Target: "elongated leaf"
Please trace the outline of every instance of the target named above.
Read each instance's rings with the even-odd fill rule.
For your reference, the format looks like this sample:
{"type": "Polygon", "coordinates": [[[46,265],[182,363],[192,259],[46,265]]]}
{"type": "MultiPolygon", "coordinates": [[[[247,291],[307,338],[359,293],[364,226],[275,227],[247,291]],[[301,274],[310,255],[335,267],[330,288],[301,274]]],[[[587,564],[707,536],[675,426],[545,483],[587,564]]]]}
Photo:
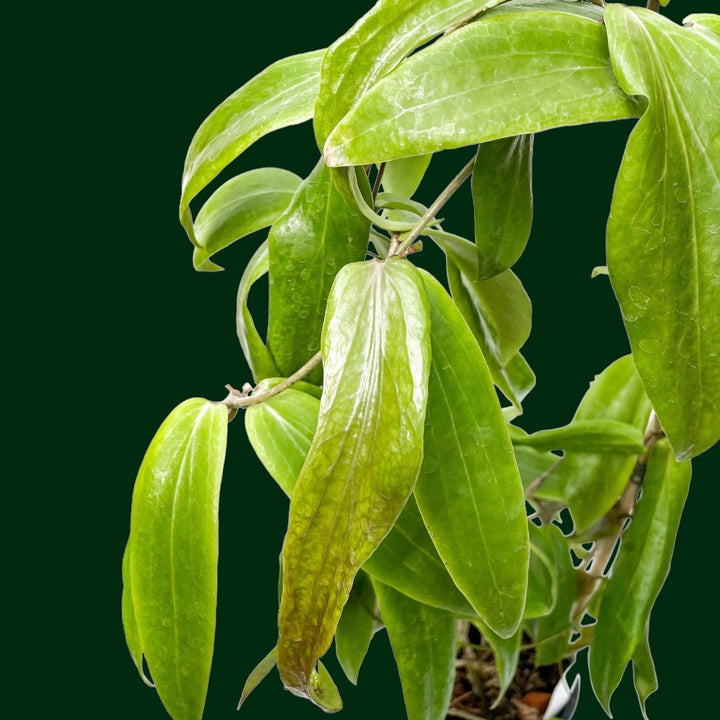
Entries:
{"type": "Polygon", "coordinates": [[[476,618],[472,622],[492,648],[499,682],[498,698],[494,706],[500,703],[514,678],[518,665],[521,648],[523,631],[521,626],[510,638],[503,638],[495,633],[480,620],[476,618]]]}
{"type": "Polygon", "coordinates": [[[423,283],[417,271],[405,259],[349,264],[339,272],[329,297],[322,342],[325,379],[317,430],[292,498],[288,529],[282,553],[283,591],[279,620],[278,668],[285,685],[295,693],[312,699],[310,677],[316,662],[329,646],[356,572],[391,529],[413,489],[420,468],[429,365],[428,310],[423,283]]]}
{"type": "Polygon", "coordinates": [[[410,198],[414,194],[423,178],[433,155],[427,154],[388,162],[385,166],[382,178],[382,186],[388,192],[410,198]]]}
{"type": "Polygon", "coordinates": [[[646,704],[647,698],[657,690],[659,686],[654,664],[649,645],[649,630],[646,629],[646,638],[638,644],[632,657],[633,667],[634,682],[644,719],[649,720],[646,708],[646,704]]]}
{"type": "Polygon", "coordinates": [[[490,11],[493,16],[504,14],[524,12],[531,10],[537,10],[568,13],[600,22],[603,16],[603,11],[601,7],[582,0],[511,0],[490,11]]]}
{"type": "Polygon", "coordinates": [[[132,590],[132,584],[130,568],[130,545],[128,541],[123,558],[122,573],[123,583],[122,606],[122,619],[126,640],[130,654],[143,682],[151,688],[155,685],[146,677],[143,667],[143,650],[136,618],[132,590]]]}
{"type": "MultiPolygon", "coordinates": [[[[343,265],[364,259],[368,243],[369,223],[354,206],[349,205],[333,186],[328,169],[321,160],[299,190],[286,212],[272,227],[269,237],[270,280],[268,346],[283,375],[290,375],[301,367],[318,351],[328,293],[336,274],[343,265]]],[[[308,380],[320,383],[323,369],[318,367],[308,375],[308,380]]]]}
{"type": "Polygon", "coordinates": [[[299,177],[288,171],[275,168],[264,168],[244,173],[224,183],[208,200],[199,212],[194,224],[194,233],[197,244],[193,256],[193,262],[196,269],[202,271],[213,271],[222,269],[208,259],[214,254],[239,239],[272,224],[288,206],[301,181],[299,177]]]}
{"type": "Polygon", "coordinates": [[[547,553],[542,540],[538,536],[541,530],[533,523],[529,523],[530,551],[530,560],[528,578],[527,598],[523,615],[524,619],[532,619],[547,615],[554,607],[556,600],[557,585],[554,575],[555,570],[551,556],[547,553]]]}
{"type": "Polygon", "coordinates": [[[421,514],[440,556],[457,585],[486,624],[503,638],[515,633],[522,616],[527,584],[528,533],[522,484],[489,372],[479,347],[457,308],[440,284],[429,274],[423,273],[430,308],[432,353],[423,463],[415,494],[421,514]]]}
{"type": "Polygon", "coordinates": [[[383,620],[387,628],[393,652],[400,675],[408,720],[444,720],[451,697],[455,679],[456,623],[452,614],[417,602],[376,580],[374,584],[383,620]]]}
{"type": "Polygon", "coordinates": [[[353,684],[357,684],[358,674],[373,635],[376,629],[376,598],[372,583],[368,575],[361,570],[356,575],[352,589],[337,626],[335,637],[336,655],[347,677],[353,684]]]}
{"type": "Polygon", "coordinates": [[[318,668],[311,673],[309,687],[310,699],[326,712],[330,713],[339,712],[342,708],[342,701],[337,688],[329,673],[322,662],[318,662],[318,668]]]}
{"type": "Polygon", "coordinates": [[[643,486],[643,494],[633,519],[623,538],[623,543],[604,592],[589,658],[590,676],[595,694],[608,713],[611,695],[620,681],[626,666],[640,644],[645,642],[647,625],[652,607],[668,573],[679,522],[688,491],[691,473],[690,462],[677,463],[666,440],[657,443],[651,453],[643,486]]]}
{"type": "Polygon", "coordinates": [[[133,495],[126,592],[131,592],[136,626],[130,628],[129,644],[134,655],[142,651],[160,697],[171,716],[177,720],[197,720],[201,717],[207,689],[214,641],[218,550],[218,501],[226,441],[228,413],[226,406],[195,398],[181,404],[168,416],[152,440],[139,471],[133,495]]]}
{"type": "Polygon", "coordinates": [[[374,163],[540,131],[554,127],[637,116],[638,105],[622,92],[612,72],[604,27],[596,21],[570,13],[533,10],[508,14],[488,15],[452,33],[420,51],[371,88],[330,133],[323,152],[330,166],[374,163]]]}
{"type": "Polygon", "coordinates": [[[240,699],[237,707],[238,711],[249,695],[265,678],[277,664],[277,647],[274,647],[255,667],[249,675],[243,687],[240,699]]]}
{"type": "MultiPolygon", "coordinates": [[[[581,534],[608,511],[619,497],[628,481],[636,460],[636,456],[624,454],[617,455],[575,452],[568,451],[561,463],[543,485],[543,491],[562,496],[572,514],[576,532],[581,534]]],[[[632,356],[628,355],[614,362],[594,379],[582,400],[573,419],[573,423],[591,420],[606,420],[622,422],[644,431],[650,414],[650,406],[634,366],[632,356]]]]}
{"type": "Polygon", "coordinates": [[[607,251],[609,276],[619,302],[637,368],[653,406],[679,460],[691,458],[709,448],[720,438],[720,162],[720,136],[716,114],[720,103],[720,38],[678,26],[654,12],[614,4],[607,7],[605,15],[615,73],[625,91],[647,99],[647,109],[630,136],[615,187],[608,228],[607,251]]]}
{"type": "Polygon", "coordinates": [[[256,382],[269,377],[279,376],[282,374],[278,368],[272,355],[264,343],[255,326],[247,304],[249,293],[253,284],[268,272],[269,262],[268,245],[267,241],[261,245],[248,263],[241,279],[238,290],[236,319],[237,333],[245,358],[256,382]]]}
{"type": "Polygon", "coordinates": [[[510,434],[514,444],[530,446],[540,450],[563,450],[602,454],[618,454],[639,455],[645,451],[643,429],[616,420],[602,419],[579,419],[566,426],[537,432],[530,434],[510,434]]]}
{"type": "Polygon", "coordinates": [[[511,267],[521,255],[527,243],[532,222],[532,163],[533,135],[521,135],[488,142],[480,145],[473,170],[472,181],[475,227],[475,238],[478,256],[479,279],[488,279],[511,267]]]}
{"type": "Polygon", "coordinates": [[[285,58],[271,65],[244,85],[224,101],[210,114],[197,131],[190,145],[184,165],[180,206],[180,220],[193,244],[197,246],[189,204],[192,199],[233,160],[259,138],[275,130],[311,119],[318,91],[321,64],[324,49],[285,58]]]}

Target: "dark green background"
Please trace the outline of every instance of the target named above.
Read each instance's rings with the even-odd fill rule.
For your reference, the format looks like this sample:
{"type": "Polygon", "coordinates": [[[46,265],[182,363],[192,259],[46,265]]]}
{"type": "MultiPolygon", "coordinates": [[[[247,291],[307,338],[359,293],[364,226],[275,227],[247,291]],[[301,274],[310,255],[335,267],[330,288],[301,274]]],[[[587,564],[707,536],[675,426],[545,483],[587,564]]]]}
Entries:
{"type": "MultiPolygon", "coordinates": [[[[235,292],[242,268],[262,237],[248,238],[219,257],[227,272],[202,276],[191,269],[191,248],[176,218],[184,153],[197,126],[219,102],[274,59],[328,45],[370,6],[370,2],[253,3],[208,1],[182,11],[132,3],[42,10],[15,26],[20,49],[10,67],[9,85],[18,93],[7,114],[6,171],[13,189],[6,206],[6,311],[12,367],[5,390],[12,426],[7,452],[12,468],[6,481],[8,634],[9,657],[18,676],[5,690],[22,705],[22,717],[166,718],[157,696],[140,682],[125,647],[120,620],[120,561],[126,538],[133,479],[152,434],[171,408],[191,395],[221,399],[225,382],[238,386],[250,379],[234,331],[235,292]]],[[[551,131],[537,137],[535,153],[535,223],[527,252],[516,267],[534,302],[534,329],[525,351],[539,381],[527,402],[523,424],[529,429],[567,423],[592,377],[629,348],[607,278],[590,279],[591,268],[604,263],[604,231],[613,180],[631,122],[551,131]]],[[[249,449],[240,417],[231,426],[222,497],[218,636],[206,720],[231,719],[246,674],[275,642],[277,564],[288,505],[249,449]]],[[[678,539],[673,570],[653,614],[652,643],[662,688],[648,703],[654,719],[699,714],[705,706],[706,679],[713,676],[715,602],[708,578],[713,574],[720,451],[716,448],[696,460],[693,485],[678,539]]],[[[345,702],[344,718],[404,718],[400,687],[384,632],[376,637],[356,689],[343,680],[331,659],[345,702]]],[[[275,164],[306,175],[318,158],[310,127],[306,125],[260,141],[232,167],[233,171],[275,164]]],[[[321,711],[283,691],[275,673],[246,703],[244,718],[321,717],[321,711]]],[[[472,231],[468,188],[444,210],[445,228],[468,236],[472,231]]],[[[438,180],[420,191],[428,201],[471,154],[466,148],[434,162],[438,180]]],[[[616,718],[640,718],[628,677],[613,701],[616,718]]],[[[678,20],[691,11],[716,9],[716,2],[674,0],[667,13],[678,20]]],[[[605,717],[586,686],[578,719],[605,717]]],[[[439,268],[439,255],[428,250],[419,261],[439,268]]]]}

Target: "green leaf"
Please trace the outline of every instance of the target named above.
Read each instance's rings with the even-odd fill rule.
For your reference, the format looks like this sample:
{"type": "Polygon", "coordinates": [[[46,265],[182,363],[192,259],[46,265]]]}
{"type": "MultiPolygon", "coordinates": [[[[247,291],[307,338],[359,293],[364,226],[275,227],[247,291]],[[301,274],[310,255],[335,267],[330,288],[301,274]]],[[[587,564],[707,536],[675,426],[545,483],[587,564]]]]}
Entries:
{"type": "Polygon", "coordinates": [[[197,244],[192,258],[196,270],[211,271],[223,269],[208,260],[211,256],[239,239],[272,224],[288,206],[301,181],[299,177],[288,171],[275,168],[263,168],[244,173],[226,182],[211,196],[199,212],[194,224],[194,232],[197,244]]]}
{"type": "Polygon", "coordinates": [[[484,638],[492,648],[498,676],[499,686],[498,698],[493,707],[499,705],[513,680],[517,669],[521,648],[523,631],[521,626],[510,638],[503,638],[495,633],[480,620],[476,618],[471,621],[478,629],[484,638]]]}
{"type": "Polygon", "coordinates": [[[122,619],[126,640],[130,654],[143,682],[151,688],[155,685],[146,677],[143,667],[143,653],[134,606],[130,568],[130,543],[128,542],[123,556],[122,573],[123,584],[122,603],[122,619]]]}
{"type": "Polygon", "coordinates": [[[321,147],[334,127],[375,83],[390,72],[417,48],[454,25],[498,4],[504,0],[381,0],[328,49],[323,64],[314,122],[318,143],[321,147]]]}
{"type": "Polygon", "coordinates": [[[336,656],[347,677],[353,684],[357,684],[358,674],[373,635],[376,629],[376,598],[372,583],[368,575],[361,570],[356,575],[352,589],[337,626],[335,637],[336,656]]]}
{"type": "MultiPolygon", "coordinates": [[[[514,445],[514,454],[525,490],[541,476],[547,473],[548,476],[563,458],[551,452],[541,451],[522,445],[514,445]]],[[[542,483],[532,494],[533,497],[559,502],[563,500],[562,492],[547,492],[546,483],[542,483]]]]}
{"type": "Polygon", "coordinates": [[[268,244],[266,240],[258,249],[248,263],[243,274],[238,288],[236,320],[237,334],[247,363],[256,382],[269,377],[278,376],[282,374],[278,368],[272,355],[264,343],[255,326],[247,304],[249,293],[253,284],[269,271],[269,259],[268,244]]]}
{"type": "Polygon", "coordinates": [[[383,620],[386,626],[400,676],[408,720],[444,720],[452,694],[455,677],[456,625],[453,614],[421,604],[376,580],[374,584],[383,620]]]}
{"type": "Polygon", "coordinates": [[[326,669],[322,662],[318,662],[318,669],[311,672],[309,687],[310,699],[318,706],[326,712],[333,713],[342,710],[342,701],[338,690],[330,675],[326,669]]]}
{"type": "Polygon", "coordinates": [[[512,0],[494,9],[491,14],[494,16],[502,14],[525,12],[529,10],[537,10],[568,13],[600,22],[603,17],[603,11],[601,7],[582,0],[512,0]]]}
{"type": "Polygon", "coordinates": [[[553,524],[548,524],[537,529],[534,535],[535,540],[545,553],[550,565],[554,588],[554,604],[551,612],[537,619],[533,625],[533,639],[536,649],[536,662],[539,667],[561,662],[567,651],[570,640],[571,627],[570,616],[576,593],[576,578],[568,543],[558,528],[553,524]]]}
{"type": "Polygon", "coordinates": [[[649,720],[646,708],[646,704],[647,698],[657,690],[659,686],[654,664],[649,645],[648,629],[646,629],[646,635],[644,641],[641,641],[636,648],[632,657],[634,681],[636,691],[641,707],[644,719],[649,720]]]}
{"type": "MultiPolygon", "coordinates": [[[[290,375],[303,365],[318,351],[328,293],[336,274],[343,265],[364,259],[368,243],[369,223],[354,206],[350,206],[333,186],[328,169],[321,160],[296,194],[287,210],[273,226],[268,237],[270,270],[268,346],[282,374],[290,375]]],[[[321,383],[322,370],[319,366],[306,377],[312,382],[321,383]]]]}
{"type": "Polygon", "coordinates": [[[595,694],[608,713],[611,695],[619,683],[626,666],[640,644],[644,643],[651,609],[668,573],[678,526],[689,487],[691,468],[689,462],[677,463],[667,441],[659,441],[651,452],[643,485],[643,493],[631,523],[624,534],[620,551],[604,591],[589,657],[590,676],[595,694]]]}
{"type": "Polygon", "coordinates": [[[695,14],[691,14],[684,19],[683,24],[691,29],[698,27],[709,30],[711,32],[715,35],[720,37],[720,15],[709,13],[699,13],[695,14]]]}
{"type": "Polygon", "coordinates": [[[191,142],[184,165],[180,206],[180,220],[193,244],[197,246],[189,202],[231,162],[259,138],[278,129],[303,122],[311,118],[318,91],[321,64],[325,49],[285,58],[271,65],[240,88],[219,105],[200,126],[191,142]]]}
{"type": "Polygon", "coordinates": [[[197,720],[201,717],[207,690],[214,641],[217,579],[218,539],[218,504],[227,433],[228,410],[225,405],[194,397],[175,408],[158,430],[147,451],[138,474],[133,495],[125,593],[131,594],[135,622],[130,621],[128,642],[135,660],[143,653],[162,702],[174,720],[197,720]]]}
{"type": "Polygon", "coordinates": [[[499,274],[513,265],[521,255],[527,243],[532,222],[532,166],[533,134],[494,140],[480,145],[473,170],[472,185],[475,225],[475,238],[478,256],[479,279],[487,279],[499,274]]]}
{"type": "MultiPolygon", "coordinates": [[[[260,403],[249,406],[245,412],[245,425],[248,438],[259,459],[287,496],[291,497],[295,484],[305,460],[316,428],[320,404],[319,400],[306,393],[290,388],[260,403]]],[[[270,386],[265,382],[260,385],[260,392],[270,386]]]]}
{"type": "Polygon", "coordinates": [[[431,153],[412,157],[399,159],[386,163],[382,177],[382,186],[387,192],[406,197],[411,198],[419,186],[432,158],[431,153]]]}
{"type": "Polygon", "coordinates": [[[491,377],[479,347],[457,308],[437,280],[423,271],[430,309],[432,358],[425,430],[424,460],[415,493],[419,508],[432,539],[452,578],[486,624],[503,638],[514,634],[522,617],[527,582],[528,536],[523,488],[491,377]]]}
{"type": "Polygon", "coordinates": [[[653,406],[679,460],[686,460],[708,449],[720,438],[720,242],[720,137],[716,113],[720,103],[720,38],[678,26],[654,12],[612,4],[607,7],[605,15],[615,73],[626,92],[646,99],[647,109],[630,136],[615,187],[608,227],[607,255],[610,278],[619,302],[637,368],[653,406]]]}
{"type": "Polygon", "coordinates": [[[546,551],[538,537],[540,530],[532,521],[529,525],[530,533],[530,559],[528,579],[527,597],[523,615],[523,619],[532,619],[547,615],[555,606],[557,589],[553,573],[554,569],[551,557],[547,555],[546,551]]]}
{"type": "Polygon", "coordinates": [[[249,675],[244,685],[237,708],[239,710],[249,695],[265,678],[277,664],[277,645],[256,665],[249,675]]]}
{"type": "Polygon", "coordinates": [[[293,494],[282,560],[284,583],[279,619],[278,669],[287,688],[312,700],[310,677],[317,659],[327,650],[356,573],[392,527],[414,487],[422,459],[422,443],[429,368],[429,319],[424,287],[417,270],[404,259],[347,264],[338,274],[328,300],[322,343],[325,377],[317,430],[293,494]]]}
{"type": "Polygon", "coordinates": [[[638,116],[638,104],[623,93],[612,72],[604,27],[594,20],[568,13],[532,10],[518,13],[488,15],[447,35],[416,53],[367,91],[330,134],[323,150],[329,166],[368,164],[537,132],[555,127],[638,116]]]}
{"type": "MultiPolygon", "coordinates": [[[[556,469],[544,483],[543,491],[560,494],[569,508],[574,520],[576,533],[581,534],[612,507],[622,492],[629,479],[636,461],[636,456],[620,453],[616,455],[575,452],[569,451],[556,469]]],[[[632,356],[628,355],[614,362],[594,379],[582,400],[574,417],[573,423],[595,420],[607,420],[626,423],[644,432],[650,413],[650,406],[634,366],[632,356]]]]}
{"type": "Polygon", "coordinates": [[[526,445],[541,450],[561,450],[602,454],[627,454],[636,456],[643,453],[645,449],[643,431],[639,428],[616,420],[595,418],[593,419],[579,419],[563,427],[539,431],[528,435],[524,434],[511,435],[514,445],[526,445]]]}

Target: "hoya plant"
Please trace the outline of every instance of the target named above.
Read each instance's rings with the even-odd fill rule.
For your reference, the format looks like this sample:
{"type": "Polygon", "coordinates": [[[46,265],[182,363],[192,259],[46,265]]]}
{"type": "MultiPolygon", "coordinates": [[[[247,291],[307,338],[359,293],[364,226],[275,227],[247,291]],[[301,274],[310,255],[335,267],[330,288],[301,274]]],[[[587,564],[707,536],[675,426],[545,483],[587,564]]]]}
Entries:
{"type": "Polygon", "coordinates": [[[641,711],[658,685],[648,640],[649,614],[667,574],[691,475],[691,460],[720,439],[720,15],[695,13],[679,24],[663,16],[658,0],[641,7],[580,0],[381,0],[330,47],[280,59],[240,87],[205,119],[190,143],[183,174],[179,218],[192,244],[195,269],[218,272],[216,253],[264,228],[267,236],[238,275],[237,332],[252,378],[238,378],[214,399],[192,398],[177,406],[160,426],[140,466],[132,501],[130,535],[123,563],[123,623],[131,657],[174,720],[197,720],[203,714],[215,637],[219,497],[229,421],[244,422],[248,438],[270,477],[290,499],[279,570],[278,625],[266,627],[267,647],[238,695],[241,702],[276,666],[285,689],[331,713],[342,709],[340,694],[321,660],[332,646],[347,678],[355,684],[374,633],[386,628],[399,673],[408,720],[570,718],[577,703],[578,684],[569,687],[564,674],[586,648],[592,689],[604,710],[630,662],[641,711]],[[521,352],[531,330],[531,302],[512,267],[524,252],[532,224],[533,135],[554,127],[636,118],[617,175],[607,227],[606,262],[592,273],[608,276],[618,303],[601,311],[621,314],[631,350],[592,379],[571,423],[527,434],[517,422],[536,377],[521,352]],[[219,183],[218,175],[265,134],[310,120],[318,145],[317,164],[304,179],[281,167],[256,168],[219,183]],[[432,202],[420,203],[415,191],[437,171],[433,156],[460,148],[458,166],[432,202]],[[467,183],[475,235],[461,238],[444,205],[467,183]],[[267,332],[258,331],[248,303],[253,285],[267,274],[267,332]],[[435,245],[444,253],[445,264],[432,274],[416,263],[424,246],[435,245]]]}

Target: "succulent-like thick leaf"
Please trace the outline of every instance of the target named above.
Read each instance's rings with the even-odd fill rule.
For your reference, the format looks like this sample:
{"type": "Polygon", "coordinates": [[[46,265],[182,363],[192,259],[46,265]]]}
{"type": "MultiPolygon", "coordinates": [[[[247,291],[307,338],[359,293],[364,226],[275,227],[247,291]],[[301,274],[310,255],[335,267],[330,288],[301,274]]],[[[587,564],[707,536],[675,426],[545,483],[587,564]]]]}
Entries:
{"type": "Polygon", "coordinates": [[[142,651],[162,702],[174,720],[199,720],[204,706],[214,642],[218,551],[218,504],[227,433],[228,409],[223,405],[194,397],[175,408],[158,430],[147,451],[138,474],[133,495],[126,593],[130,591],[136,626],[130,625],[129,644],[134,657],[142,651]]]}
{"type": "Polygon", "coordinates": [[[358,569],[390,531],[414,487],[422,459],[422,444],[430,357],[428,305],[423,282],[417,270],[405,259],[348,264],[339,271],[328,300],[322,343],[325,376],[317,430],[293,494],[287,533],[282,553],[283,589],[279,618],[278,668],[286,688],[312,699],[310,678],[318,658],[327,650],[358,569]]]}
{"type": "MultiPolygon", "coordinates": [[[[560,464],[543,485],[543,491],[560,494],[571,511],[577,533],[582,533],[609,510],[621,494],[630,477],[636,460],[635,456],[622,453],[617,455],[574,452],[568,451],[560,464]]],[[[594,379],[582,400],[572,422],[591,420],[610,420],[625,423],[644,431],[650,414],[650,405],[634,365],[632,356],[628,355],[614,362],[594,379]]]]}
{"type": "Polygon", "coordinates": [[[498,676],[499,686],[498,698],[495,705],[499,704],[513,680],[517,669],[521,647],[523,631],[521,626],[510,638],[503,638],[496,634],[480,620],[476,618],[471,621],[492,648],[498,676]]]}
{"type": "Polygon", "coordinates": [[[560,662],[567,651],[571,632],[570,615],[576,595],[576,578],[568,544],[559,529],[554,524],[547,524],[537,530],[534,536],[535,541],[542,549],[551,566],[551,572],[553,580],[555,601],[551,612],[537,619],[533,624],[533,639],[536,649],[536,661],[538,666],[548,665],[560,662]]]}
{"type": "Polygon", "coordinates": [[[248,263],[243,274],[239,285],[237,299],[236,322],[237,334],[247,363],[256,382],[266,378],[278,376],[282,374],[278,368],[272,355],[264,343],[255,326],[247,304],[249,293],[253,284],[269,271],[269,259],[268,244],[266,240],[258,249],[248,263]]]}
{"type": "Polygon", "coordinates": [[[226,182],[208,199],[199,212],[194,224],[194,233],[197,244],[193,256],[194,269],[201,271],[214,271],[223,269],[208,259],[214,254],[241,238],[270,225],[285,211],[302,180],[296,175],[288,171],[276,168],[262,168],[244,173],[226,182]]]}
{"type": "Polygon", "coordinates": [[[646,708],[646,704],[647,698],[657,690],[659,686],[654,664],[649,644],[649,640],[648,629],[646,629],[646,638],[638,644],[632,657],[634,682],[636,691],[643,715],[645,720],[649,720],[646,708]]]}
{"type": "Polygon", "coordinates": [[[527,586],[528,536],[523,488],[491,377],[479,346],[457,308],[437,280],[423,271],[430,309],[432,358],[425,430],[424,458],[415,493],[419,508],[432,539],[452,578],[486,624],[503,638],[514,634],[521,619],[527,586]]]}
{"type": "Polygon", "coordinates": [[[601,454],[618,454],[639,455],[645,451],[643,430],[635,426],[613,419],[578,419],[563,427],[538,431],[532,434],[510,433],[514,445],[525,445],[541,450],[561,450],[601,454]]]}
{"type": "Polygon", "coordinates": [[[356,576],[352,589],[337,626],[335,636],[335,645],[337,658],[347,677],[353,684],[357,684],[359,671],[366,654],[377,624],[376,617],[376,598],[372,583],[368,575],[361,569],[356,576]]]}
{"type": "Polygon", "coordinates": [[[328,49],[323,62],[320,87],[314,118],[316,136],[321,147],[335,126],[369,89],[417,48],[454,25],[503,2],[503,0],[381,0],[372,9],[356,22],[354,26],[328,49]]]}
{"type": "Polygon", "coordinates": [[[255,667],[249,675],[243,687],[237,709],[239,710],[247,698],[252,692],[272,670],[277,665],[277,647],[275,646],[255,667]]]}
{"type": "Polygon", "coordinates": [[[473,170],[472,181],[475,227],[475,239],[478,256],[479,279],[488,279],[511,267],[521,255],[527,243],[532,223],[532,166],[533,134],[528,134],[491,141],[480,145],[473,170]]]}
{"type": "Polygon", "coordinates": [[[306,121],[312,117],[319,86],[321,64],[325,49],[284,58],[273,64],[249,81],[225,100],[207,117],[193,137],[185,160],[180,207],[180,220],[193,244],[197,246],[189,204],[192,198],[248,147],[261,137],[275,130],[306,121]]]}
{"type": "Polygon", "coordinates": [[[607,232],[607,256],[610,279],[619,302],[636,365],[651,402],[679,460],[689,459],[712,446],[720,437],[720,205],[720,38],[676,25],[653,11],[616,4],[607,5],[605,15],[614,70],[625,92],[647,99],[647,109],[630,136],[616,183],[607,232]]]}
{"type": "Polygon", "coordinates": [[[622,92],[612,72],[604,27],[597,21],[569,13],[533,10],[486,16],[446,36],[418,52],[367,91],[330,134],[324,148],[325,160],[332,166],[374,163],[535,132],[561,126],[637,116],[639,106],[622,92]]]}
{"type": "Polygon", "coordinates": [[[643,493],[632,521],[624,534],[621,548],[604,592],[589,658],[590,676],[595,694],[608,713],[611,695],[619,683],[626,666],[640,644],[644,642],[651,609],[668,573],[678,526],[689,487],[691,468],[689,462],[676,463],[670,445],[663,439],[655,445],[651,452],[643,485],[643,493]]]}
{"type": "Polygon", "coordinates": [[[444,720],[451,697],[455,679],[456,623],[453,614],[422,604],[375,580],[375,588],[383,621],[387,629],[400,677],[408,720],[444,720]]]}
{"type": "Polygon", "coordinates": [[[423,155],[399,159],[386,163],[382,177],[382,186],[388,192],[409,198],[414,194],[423,178],[432,158],[431,154],[423,155]]]}
{"type": "MultiPolygon", "coordinates": [[[[270,270],[268,346],[282,374],[289,375],[298,370],[318,351],[327,297],[336,274],[343,265],[363,260],[367,248],[369,224],[354,205],[348,204],[335,188],[331,180],[329,170],[321,160],[303,184],[285,213],[273,226],[268,237],[270,270]]],[[[309,381],[320,383],[323,369],[318,366],[308,376],[309,381]]]]}

